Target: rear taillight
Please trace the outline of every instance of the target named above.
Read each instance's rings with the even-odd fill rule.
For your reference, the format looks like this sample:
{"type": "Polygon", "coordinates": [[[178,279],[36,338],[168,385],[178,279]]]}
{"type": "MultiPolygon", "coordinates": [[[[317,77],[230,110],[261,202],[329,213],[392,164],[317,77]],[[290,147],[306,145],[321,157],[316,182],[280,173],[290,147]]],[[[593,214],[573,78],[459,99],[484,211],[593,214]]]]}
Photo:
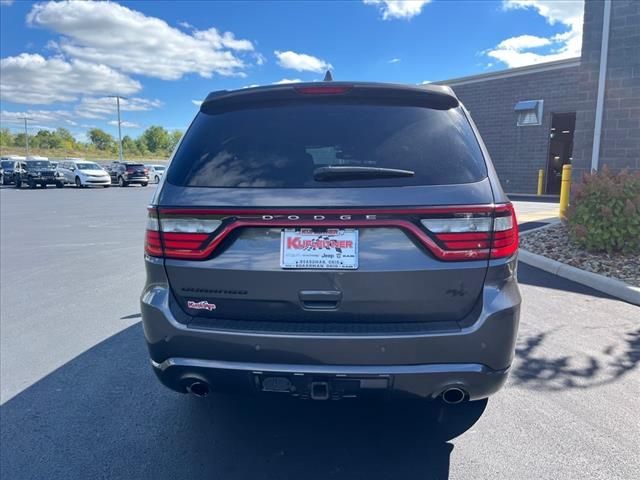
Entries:
{"type": "Polygon", "coordinates": [[[221,220],[203,217],[183,216],[158,216],[154,209],[150,209],[147,224],[145,247],[145,252],[151,256],[163,256],[167,258],[186,259],[197,259],[202,258],[204,249],[208,246],[208,240],[221,224],[221,220]]]}
{"type": "Polygon", "coordinates": [[[481,212],[457,212],[453,208],[450,216],[441,215],[436,218],[421,219],[421,223],[442,245],[444,252],[435,256],[447,260],[483,259],[488,258],[500,258],[512,255],[518,249],[518,230],[514,212],[511,204],[497,205],[493,211],[481,212]]]}
{"type": "Polygon", "coordinates": [[[250,209],[212,209],[150,208],[146,234],[145,251],[146,255],[178,259],[204,260],[210,257],[218,247],[235,230],[245,228],[399,228],[417,240],[439,260],[448,261],[482,260],[509,257],[518,250],[518,228],[512,204],[461,206],[372,209],[294,209],[290,210],[250,209]]]}
{"type": "Polygon", "coordinates": [[[515,212],[512,204],[501,205],[496,207],[493,229],[493,233],[491,245],[491,253],[490,258],[501,258],[511,256],[518,250],[519,242],[519,231],[515,212]]]}

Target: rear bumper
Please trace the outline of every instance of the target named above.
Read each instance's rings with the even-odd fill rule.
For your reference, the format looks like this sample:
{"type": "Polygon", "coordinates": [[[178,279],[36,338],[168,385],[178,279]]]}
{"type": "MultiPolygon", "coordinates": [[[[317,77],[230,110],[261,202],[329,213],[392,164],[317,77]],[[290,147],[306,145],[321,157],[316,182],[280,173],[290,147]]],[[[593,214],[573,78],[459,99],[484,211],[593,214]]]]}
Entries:
{"type": "Polygon", "coordinates": [[[163,384],[174,390],[184,392],[187,384],[195,379],[207,381],[213,390],[260,390],[260,375],[302,377],[315,381],[336,381],[340,379],[355,379],[386,378],[385,391],[395,394],[432,398],[438,396],[446,387],[457,386],[466,391],[471,399],[485,398],[500,389],[506,380],[514,352],[519,318],[520,296],[514,274],[515,258],[496,275],[489,275],[483,291],[482,308],[477,319],[471,324],[451,329],[405,334],[390,333],[362,334],[309,334],[285,332],[228,330],[194,327],[178,321],[169,307],[170,289],[163,280],[164,272],[161,262],[147,260],[148,283],[141,297],[141,311],[145,335],[155,372],[163,384]]]}
{"type": "Polygon", "coordinates": [[[135,177],[126,177],[125,181],[126,181],[131,184],[136,184],[149,183],[149,177],[143,177],[137,176],[135,177]]]}
{"type": "Polygon", "coordinates": [[[213,391],[260,392],[269,390],[265,386],[269,379],[285,379],[289,386],[285,390],[278,392],[304,398],[309,397],[312,383],[322,382],[328,384],[331,398],[355,397],[370,394],[406,397],[435,398],[448,388],[457,387],[465,391],[471,400],[485,398],[500,390],[507,378],[509,369],[493,370],[481,364],[437,364],[390,366],[316,365],[297,365],[230,362],[182,358],[170,358],[159,364],[152,361],[155,373],[163,384],[176,391],[185,392],[188,386],[197,381],[207,383],[213,391]]]}

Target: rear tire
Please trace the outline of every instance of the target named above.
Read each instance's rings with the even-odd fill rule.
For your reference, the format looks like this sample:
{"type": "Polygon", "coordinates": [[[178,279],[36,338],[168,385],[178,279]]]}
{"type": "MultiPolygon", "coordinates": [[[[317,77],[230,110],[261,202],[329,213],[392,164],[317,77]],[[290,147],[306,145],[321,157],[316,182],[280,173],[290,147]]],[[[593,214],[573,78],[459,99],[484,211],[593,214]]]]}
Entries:
{"type": "Polygon", "coordinates": [[[56,182],[56,188],[62,188],[64,187],[64,183],[62,182],[56,182]]]}
{"type": "Polygon", "coordinates": [[[75,177],[75,186],[78,188],[83,188],[83,187],[82,183],[79,177],[75,177]]]}
{"type": "Polygon", "coordinates": [[[103,185],[103,188],[108,188],[111,186],[109,185],[103,185]]]}
{"type": "Polygon", "coordinates": [[[141,183],[142,188],[143,187],[145,187],[149,184],[147,183],[141,183]]]}
{"type": "Polygon", "coordinates": [[[15,187],[18,189],[22,188],[21,187],[21,183],[22,183],[20,179],[17,179],[15,183],[15,187]]]}
{"type": "Polygon", "coordinates": [[[35,189],[36,187],[36,183],[32,180],[28,180],[27,183],[30,189],[35,189]]]}
{"type": "Polygon", "coordinates": [[[127,187],[128,185],[128,181],[127,183],[121,175],[119,178],[118,176],[118,185],[121,187],[127,187]]]}
{"type": "Polygon", "coordinates": [[[160,181],[160,180],[159,176],[156,175],[154,179],[154,180],[157,185],[160,181]]]}

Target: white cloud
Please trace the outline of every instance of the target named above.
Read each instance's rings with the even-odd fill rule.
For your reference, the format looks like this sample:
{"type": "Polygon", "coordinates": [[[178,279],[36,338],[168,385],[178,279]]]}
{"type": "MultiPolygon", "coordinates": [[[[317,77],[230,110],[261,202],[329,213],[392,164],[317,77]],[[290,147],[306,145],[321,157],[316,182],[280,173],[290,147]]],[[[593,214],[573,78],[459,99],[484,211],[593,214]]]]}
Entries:
{"type": "Polygon", "coordinates": [[[284,68],[291,69],[298,71],[308,71],[320,73],[332,68],[331,64],[319,58],[306,54],[293,52],[293,51],[276,51],[274,53],[278,60],[278,65],[284,68]]]}
{"type": "Polygon", "coordinates": [[[499,43],[497,47],[498,49],[521,50],[541,47],[551,44],[551,40],[547,38],[530,35],[520,35],[522,36],[512,37],[499,43]]]}
{"type": "Polygon", "coordinates": [[[242,87],[243,89],[248,88],[253,88],[261,86],[260,84],[249,84],[251,85],[247,85],[242,87]]]}
{"type": "MultiPolygon", "coordinates": [[[[117,110],[116,99],[111,97],[83,97],[79,104],[75,108],[74,114],[83,118],[91,118],[98,119],[110,117],[117,114],[117,110]]],[[[120,109],[122,112],[131,111],[147,111],[162,106],[162,101],[155,99],[149,99],[133,97],[131,98],[122,98],[120,101],[120,109]]]]}
{"type": "Polygon", "coordinates": [[[198,106],[196,107],[200,107],[203,102],[202,100],[198,100],[192,99],[191,101],[193,105],[198,106]]]}
{"type": "Polygon", "coordinates": [[[549,0],[503,0],[503,10],[533,9],[551,25],[562,24],[568,28],[567,32],[560,33],[547,38],[525,34],[504,40],[495,47],[483,53],[504,63],[509,67],[517,67],[580,56],[581,52],[584,0],[569,0],[565,1],[549,0]],[[540,53],[531,50],[542,47],[552,47],[548,53],[540,53]]]}
{"type": "Polygon", "coordinates": [[[73,117],[72,112],[64,110],[29,110],[19,112],[2,110],[0,113],[0,123],[4,127],[8,127],[12,125],[23,126],[24,122],[23,118],[26,117],[29,119],[29,127],[32,128],[37,124],[43,124],[50,128],[57,126],[73,126],[78,125],[71,118],[73,117]]]}
{"type": "Polygon", "coordinates": [[[111,93],[125,95],[135,93],[142,88],[140,83],[104,65],[98,65],[75,59],[68,61],[59,57],[45,58],[38,54],[23,53],[14,57],[7,57],[0,60],[0,99],[11,102],[30,104],[50,104],[56,102],[66,102],[76,100],[79,95],[86,94],[91,95],[111,93]]]}
{"type": "Polygon", "coordinates": [[[176,80],[190,73],[196,73],[205,78],[209,78],[214,74],[227,76],[240,75],[247,64],[237,55],[243,52],[251,52],[255,49],[250,41],[236,38],[232,32],[220,32],[214,28],[187,33],[169,25],[163,20],[148,16],[113,2],[99,2],[70,1],[66,2],[49,2],[36,4],[27,16],[27,24],[49,29],[64,36],[58,43],[61,51],[74,58],[116,68],[124,72],[168,80],[176,80]]]}
{"type": "Polygon", "coordinates": [[[397,19],[409,19],[420,14],[424,6],[425,5],[431,2],[431,0],[363,0],[364,4],[377,6],[381,13],[384,20],[397,19]]]}
{"type": "Polygon", "coordinates": [[[392,58],[392,59],[387,62],[391,64],[399,63],[402,60],[398,58],[392,58]]]}
{"type": "Polygon", "coordinates": [[[0,5],[5,6],[11,6],[14,2],[14,0],[0,0],[0,5]]]}
{"type": "Polygon", "coordinates": [[[419,84],[424,85],[429,84],[433,82],[430,80],[425,80],[423,81],[419,84]]]}
{"type": "Polygon", "coordinates": [[[298,83],[302,82],[302,80],[298,78],[291,79],[285,78],[282,79],[272,83],[275,84],[283,84],[298,83]]]}
{"type": "MultiPolygon", "coordinates": [[[[126,128],[140,128],[140,125],[132,122],[125,121],[121,121],[121,127],[126,128]]],[[[108,122],[106,122],[110,125],[116,126],[118,125],[118,121],[117,120],[113,120],[108,122]]]]}

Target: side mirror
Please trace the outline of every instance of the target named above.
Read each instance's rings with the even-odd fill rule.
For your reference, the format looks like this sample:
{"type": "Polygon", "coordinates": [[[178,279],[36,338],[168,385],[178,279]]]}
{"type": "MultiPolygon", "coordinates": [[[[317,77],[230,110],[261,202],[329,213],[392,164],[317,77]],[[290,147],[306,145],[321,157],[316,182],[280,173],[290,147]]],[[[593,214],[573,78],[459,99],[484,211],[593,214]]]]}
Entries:
{"type": "Polygon", "coordinates": [[[71,168],[70,166],[70,170],[72,171],[75,171],[76,169],[76,168],[72,166],[71,168]]]}

